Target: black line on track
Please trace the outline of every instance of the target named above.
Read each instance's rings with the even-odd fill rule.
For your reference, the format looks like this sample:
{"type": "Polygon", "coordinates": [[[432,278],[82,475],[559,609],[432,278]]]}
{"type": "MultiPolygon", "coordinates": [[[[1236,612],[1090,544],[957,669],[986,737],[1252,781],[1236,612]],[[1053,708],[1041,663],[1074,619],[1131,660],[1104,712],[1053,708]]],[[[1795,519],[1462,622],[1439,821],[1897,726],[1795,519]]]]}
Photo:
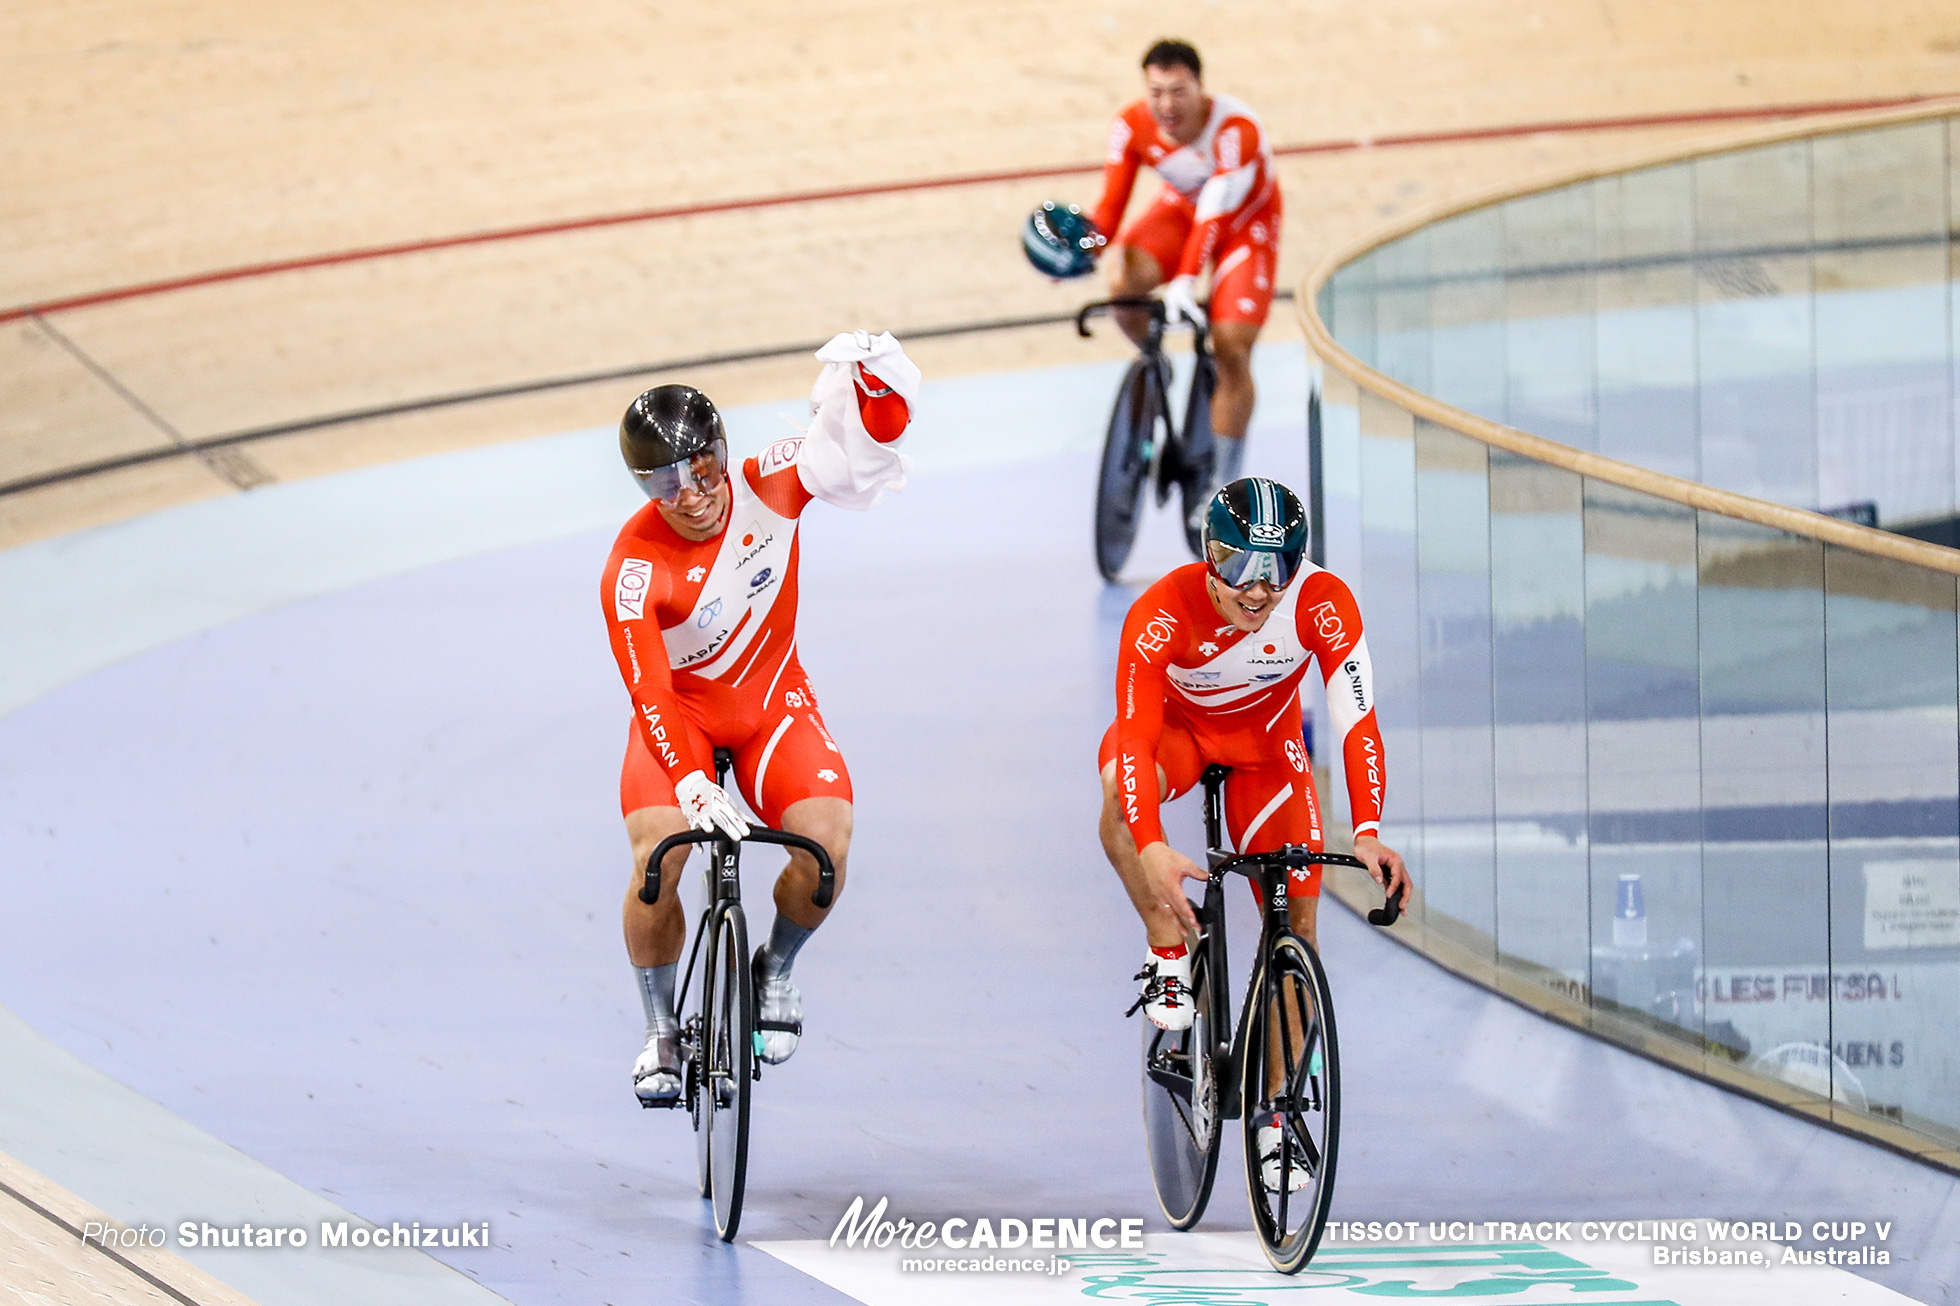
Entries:
{"type": "MultiPolygon", "coordinates": [[[[176,447],[155,449],[100,460],[41,475],[0,483],[0,497],[187,455],[201,456],[252,442],[416,412],[687,369],[765,360],[814,353],[827,339],[710,354],[460,391],[284,422],[197,440],[185,440],[158,416],[152,420],[179,442],[176,447]]],[[[893,332],[903,340],[932,339],[1073,322],[1076,314],[1072,312],[1008,318],[893,332]]],[[[78,357],[142,412],[151,411],[71,346],[78,357]]],[[[1275,300],[1292,300],[1292,291],[1280,290],[1275,300]]]]}
{"type": "MultiPolygon", "coordinates": [[[[127,386],[112,372],[82,349],[40,313],[28,315],[33,324],[55,342],[86,370],[171,441],[176,448],[152,450],[126,457],[146,462],[188,453],[198,454],[209,470],[238,489],[244,490],[268,483],[273,479],[241,453],[207,454],[198,443],[187,440],[176,427],[127,386]]],[[[0,486],[0,494],[10,492],[12,483],[0,486]]],[[[64,479],[67,472],[49,474],[64,479]]]]}
{"type": "Polygon", "coordinates": [[[78,1228],[1,1180],[0,1191],[55,1225],[73,1235],[86,1247],[100,1252],[185,1306],[202,1306],[202,1304],[104,1244],[91,1240],[78,1228]]]}

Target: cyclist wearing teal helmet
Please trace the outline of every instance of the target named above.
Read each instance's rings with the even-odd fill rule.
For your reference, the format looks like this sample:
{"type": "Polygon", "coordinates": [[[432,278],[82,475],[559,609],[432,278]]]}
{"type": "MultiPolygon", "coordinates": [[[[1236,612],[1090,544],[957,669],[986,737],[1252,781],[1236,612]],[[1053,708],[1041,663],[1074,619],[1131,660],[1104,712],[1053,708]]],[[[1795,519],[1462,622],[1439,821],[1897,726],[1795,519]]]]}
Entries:
{"type": "MultiPolygon", "coordinates": [[[[1267,478],[1243,478],[1223,486],[1204,511],[1203,561],[1177,568],[1144,592],[1129,611],[1118,650],[1115,717],[1098,754],[1104,795],[1100,830],[1105,851],[1146,927],[1148,950],[1140,1004],[1149,1020],[1167,1030],[1189,1029],[1194,1015],[1188,942],[1198,928],[1181,880],[1206,881],[1206,872],[1165,840],[1160,805],[1198,786],[1208,764],[1230,767],[1222,792],[1226,833],[1239,853],[1269,852],[1291,844],[1323,851],[1326,828],[1304,744],[1301,689],[1309,662],[1317,663],[1345,776],[1354,852],[1391,896],[1408,891],[1404,860],[1379,839],[1386,774],[1383,744],[1374,709],[1369,654],[1357,604],[1346,584],[1306,559],[1309,530],[1305,510],[1294,492],[1267,478]]],[[[1315,944],[1320,873],[1317,867],[1289,872],[1288,912],[1292,930],[1315,944]]],[[[1281,1182],[1281,1121],[1255,1122],[1265,1184],[1275,1190],[1281,1182]]]]}
{"type": "MultiPolygon", "coordinates": [[[[1378,839],[1385,785],[1385,757],[1373,703],[1371,667],[1358,606],[1345,583],[1307,560],[1308,525],[1304,508],[1292,490],[1266,478],[1243,478],[1220,489],[1205,512],[1204,561],[1177,568],[1144,592],[1130,610],[1118,651],[1117,718],[1104,737],[1100,758],[1105,795],[1102,828],[1104,848],[1144,921],[1152,956],[1146,968],[1146,1015],[1167,1029],[1189,1027],[1187,935],[1197,928],[1179,879],[1206,879],[1195,863],[1167,843],[1159,815],[1160,804],[1195,787],[1208,763],[1233,768],[1223,793],[1227,831],[1240,852],[1265,852],[1293,843],[1322,849],[1325,825],[1302,738],[1301,686],[1311,661],[1325,683],[1332,737],[1342,759],[1356,854],[1391,892],[1407,883],[1402,858],[1378,839]]],[[[1295,931],[1313,941],[1320,874],[1295,871],[1289,906],[1295,931]]]]}
{"type": "Polygon", "coordinates": [[[1208,506],[1202,531],[1202,554],[1209,574],[1232,590],[1246,589],[1262,579],[1276,592],[1288,588],[1304,562],[1310,533],[1306,514],[1298,498],[1287,487],[1263,478],[1241,478],[1220,489],[1208,506]]]}

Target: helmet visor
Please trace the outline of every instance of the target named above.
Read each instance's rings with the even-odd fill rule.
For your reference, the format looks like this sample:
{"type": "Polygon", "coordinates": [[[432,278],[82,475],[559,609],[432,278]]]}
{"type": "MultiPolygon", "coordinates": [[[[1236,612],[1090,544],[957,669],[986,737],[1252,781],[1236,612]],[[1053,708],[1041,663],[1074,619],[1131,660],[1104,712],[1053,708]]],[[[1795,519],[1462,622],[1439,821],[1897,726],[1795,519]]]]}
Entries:
{"type": "Polygon", "coordinates": [[[1263,579],[1275,590],[1284,590],[1292,581],[1299,571],[1304,549],[1280,551],[1253,549],[1239,549],[1216,539],[1207,542],[1207,561],[1209,569],[1218,580],[1232,589],[1243,589],[1263,579]]]}
{"type": "Polygon", "coordinates": [[[706,448],[686,459],[651,469],[630,469],[645,494],[650,498],[671,506],[677,503],[684,491],[691,489],[700,494],[708,494],[720,488],[727,481],[727,452],[725,440],[717,439],[706,448]]]}

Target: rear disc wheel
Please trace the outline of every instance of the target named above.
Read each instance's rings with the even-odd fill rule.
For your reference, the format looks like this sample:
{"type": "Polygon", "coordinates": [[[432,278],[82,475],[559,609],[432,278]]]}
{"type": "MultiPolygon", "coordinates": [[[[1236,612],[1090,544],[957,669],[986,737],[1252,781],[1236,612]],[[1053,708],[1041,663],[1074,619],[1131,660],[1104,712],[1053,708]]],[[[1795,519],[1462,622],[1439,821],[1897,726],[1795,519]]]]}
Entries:
{"type": "Polygon", "coordinates": [[[1222,1132],[1210,982],[1203,946],[1193,953],[1192,985],[1195,1019],[1190,1029],[1179,1032],[1165,1031],[1144,1020],[1142,1092],[1144,1123],[1154,1185],[1164,1216],[1174,1229],[1189,1229],[1202,1217],[1214,1182],[1222,1132]]]}

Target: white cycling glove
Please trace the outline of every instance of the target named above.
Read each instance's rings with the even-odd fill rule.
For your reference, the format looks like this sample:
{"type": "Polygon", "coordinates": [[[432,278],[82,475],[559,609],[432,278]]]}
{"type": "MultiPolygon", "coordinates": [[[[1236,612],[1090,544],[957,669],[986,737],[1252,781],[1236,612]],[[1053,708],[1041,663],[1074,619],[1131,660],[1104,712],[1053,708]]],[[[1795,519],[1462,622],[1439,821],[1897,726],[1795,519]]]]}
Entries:
{"type": "Polygon", "coordinates": [[[733,804],[726,791],[707,777],[703,771],[696,770],[681,778],[674,786],[681,811],[691,827],[702,832],[718,828],[732,839],[741,840],[749,834],[750,826],[733,804]]]}
{"type": "Polygon", "coordinates": [[[1163,291],[1162,300],[1166,309],[1167,321],[1174,324],[1182,317],[1200,328],[1208,326],[1206,315],[1199,306],[1196,297],[1196,278],[1192,276],[1179,276],[1167,283],[1163,291]]]}

